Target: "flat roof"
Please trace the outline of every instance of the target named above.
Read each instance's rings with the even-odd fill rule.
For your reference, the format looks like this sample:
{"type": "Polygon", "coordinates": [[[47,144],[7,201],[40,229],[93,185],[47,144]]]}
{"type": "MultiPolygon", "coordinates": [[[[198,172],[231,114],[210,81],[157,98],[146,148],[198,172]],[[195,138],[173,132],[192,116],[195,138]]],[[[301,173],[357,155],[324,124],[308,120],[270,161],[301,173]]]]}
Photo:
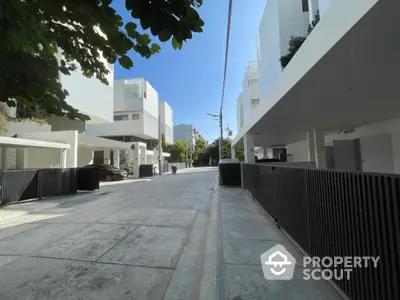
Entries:
{"type": "Polygon", "coordinates": [[[27,148],[44,148],[65,149],[70,149],[70,144],[55,142],[49,142],[45,141],[28,139],[9,137],[0,136],[0,146],[3,147],[9,147],[16,148],[20,147],[27,148]]]}

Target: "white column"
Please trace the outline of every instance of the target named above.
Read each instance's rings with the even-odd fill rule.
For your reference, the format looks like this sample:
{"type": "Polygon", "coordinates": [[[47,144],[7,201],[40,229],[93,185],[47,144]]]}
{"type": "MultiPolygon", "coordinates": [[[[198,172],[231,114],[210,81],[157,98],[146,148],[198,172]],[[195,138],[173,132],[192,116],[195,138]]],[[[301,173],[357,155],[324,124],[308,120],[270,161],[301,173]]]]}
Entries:
{"type": "Polygon", "coordinates": [[[67,150],[66,159],[66,168],[76,168],[78,163],[78,131],[76,130],[72,130],[74,131],[70,131],[68,139],[66,142],[70,144],[71,148],[67,150]]]}
{"type": "Polygon", "coordinates": [[[147,147],[146,149],[146,144],[142,143],[139,143],[139,159],[140,157],[139,162],[141,164],[147,164],[147,157],[146,153],[147,147]]]}
{"type": "Polygon", "coordinates": [[[306,137],[307,137],[308,147],[308,160],[312,162],[315,161],[315,147],[314,132],[307,132],[306,137]]]}
{"type": "Polygon", "coordinates": [[[264,157],[273,158],[273,149],[268,147],[264,147],[263,151],[264,157]]]}
{"type": "Polygon", "coordinates": [[[67,166],[67,151],[66,149],[62,149],[60,152],[60,168],[66,168],[67,166]]]}
{"type": "Polygon", "coordinates": [[[231,157],[232,159],[236,159],[236,155],[235,148],[233,147],[231,147],[231,157]]]}
{"type": "Polygon", "coordinates": [[[1,168],[2,170],[6,170],[7,168],[7,149],[6,147],[2,147],[1,152],[1,168]]]}
{"type": "Polygon", "coordinates": [[[120,151],[117,149],[115,149],[113,150],[114,154],[114,161],[113,163],[114,167],[119,168],[120,168],[120,151]]]}
{"type": "Polygon", "coordinates": [[[308,0],[309,4],[309,19],[310,25],[313,20],[314,20],[315,16],[315,15],[319,9],[319,5],[318,0],[308,0]]]}
{"type": "Polygon", "coordinates": [[[28,149],[26,148],[17,148],[16,151],[16,169],[23,169],[27,168],[28,162],[28,149]]]}
{"type": "Polygon", "coordinates": [[[245,134],[243,138],[244,140],[244,154],[245,162],[248,163],[255,163],[254,143],[254,135],[250,134],[245,134]]]}
{"type": "Polygon", "coordinates": [[[140,143],[136,142],[132,145],[134,145],[134,149],[129,151],[131,156],[132,156],[132,160],[133,174],[134,178],[139,178],[139,174],[140,158],[140,143]]]}
{"type": "Polygon", "coordinates": [[[109,165],[111,165],[111,161],[110,158],[111,160],[110,150],[108,149],[104,149],[104,164],[109,165]]]}
{"type": "Polygon", "coordinates": [[[323,131],[321,130],[314,130],[314,141],[315,145],[314,146],[315,152],[316,168],[321,169],[326,169],[327,167],[326,155],[325,142],[325,135],[323,131]]]}

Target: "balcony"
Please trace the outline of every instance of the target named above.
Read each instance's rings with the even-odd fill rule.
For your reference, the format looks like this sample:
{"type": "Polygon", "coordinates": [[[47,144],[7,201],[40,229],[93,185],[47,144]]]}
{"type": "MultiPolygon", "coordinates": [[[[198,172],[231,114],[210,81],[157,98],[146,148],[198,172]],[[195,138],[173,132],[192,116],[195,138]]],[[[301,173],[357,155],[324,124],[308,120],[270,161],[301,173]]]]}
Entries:
{"type": "Polygon", "coordinates": [[[49,125],[45,119],[29,118],[21,118],[7,117],[4,129],[3,135],[8,136],[12,136],[16,134],[30,133],[43,132],[51,132],[51,125],[49,125]]]}
{"type": "Polygon", "coordinates": [[[128,120],[114,121],[113,123],[93,124],[88,124],[86,130],[87,134],[97,136],[111,137],[120,136],[135,136],[139,138],[147,140],[152,139],[158,139],[158,119],[148,114],[144,114],[144,117],[137,120],[128,120]]]}

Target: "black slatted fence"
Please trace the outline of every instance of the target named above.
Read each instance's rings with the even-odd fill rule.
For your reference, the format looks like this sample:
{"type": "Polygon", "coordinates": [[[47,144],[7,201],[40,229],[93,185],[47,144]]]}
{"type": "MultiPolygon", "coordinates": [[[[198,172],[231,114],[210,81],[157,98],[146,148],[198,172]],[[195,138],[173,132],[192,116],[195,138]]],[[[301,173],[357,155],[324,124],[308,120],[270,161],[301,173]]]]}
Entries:
{"type": "Polygon", "coordinates": [[[98,169],[86,168],[70,168],[66,169],[35,169],[13,170],[6,170],[1,172],[1,204],[6,204],[20,201],[28,199],[74,194],[79,190],[94,190],[99,188],[99,173],[98,169]]]}
{"type": "Polygon", "coordinates": [[[255,164],[242,164],[244,186],[260,204],[291,237],[311,256],[326,257],[343,256],[375,257],[379,256],[378,268],[355,268],[351,273],[351,279],[336,281],[337,285],[353,300],[378,300],[400,299],[400,176],[384,174],[374,174],[359,172],[350,172],[330,170],[319,170],[255,164]]]}

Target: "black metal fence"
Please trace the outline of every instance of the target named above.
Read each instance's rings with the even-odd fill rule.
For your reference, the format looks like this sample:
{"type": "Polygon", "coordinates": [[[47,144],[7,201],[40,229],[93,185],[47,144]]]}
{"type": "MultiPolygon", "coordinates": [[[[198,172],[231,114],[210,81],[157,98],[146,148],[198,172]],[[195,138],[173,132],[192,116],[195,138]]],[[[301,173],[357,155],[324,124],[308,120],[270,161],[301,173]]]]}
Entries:
{"type": "Polygon", "coordinates": [[[11,203],[29,199],[74,194],[79,190],[94,190],[99,188],[99,173],[97,169],[73,168],[67,169],[35,169],[13,170],[6,170],[1,172],[1,204],[11,203]]]}
{"type": "Polygon", "coordinates": [[[152,177],[154,172],[153,169],[153,165],[151,164],[141,164],[139,167],[139,178],[148,177],[152,177]]]}
{"type": "Polygon", "coordinates": [[[255,164],[242,164],[243,185],[260,204],[291,237],[311,256],[325,257],[344,256],[375,257],[379,256],[378,268],[354,268],[350,275],[351,279],[336,280],[336,284],[353,300],[378,300],[400,299],[400,176],[395,175],[327,170],[304,169],[278,166],[270,166],[255,164]]]}

